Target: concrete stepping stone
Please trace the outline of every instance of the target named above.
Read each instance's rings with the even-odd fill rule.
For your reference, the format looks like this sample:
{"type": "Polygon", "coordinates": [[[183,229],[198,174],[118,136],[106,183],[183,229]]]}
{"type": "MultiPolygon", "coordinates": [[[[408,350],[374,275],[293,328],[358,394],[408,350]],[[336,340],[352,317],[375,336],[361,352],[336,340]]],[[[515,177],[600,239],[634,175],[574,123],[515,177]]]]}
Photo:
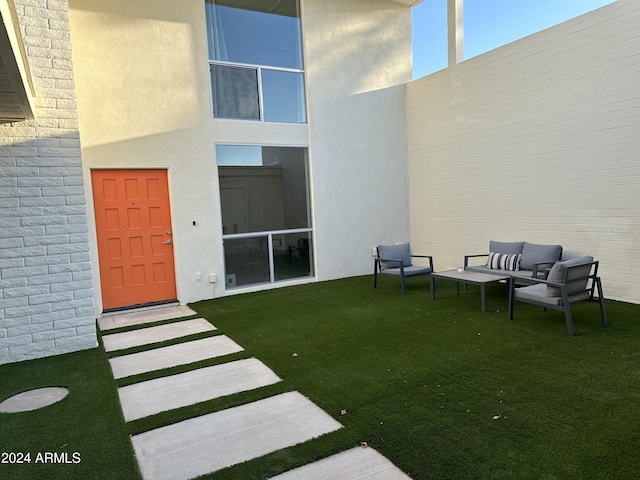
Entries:
{"type": "Polygon", "coordinates": [[[110,352],[145,345],[162,342],[168,340],[179,338],[199,333],[216,330],[216,327],[201,317],[197,319],[180,321],[174,323],[152,327],[149,327],[138,330],[107,335],[102,336],[105,351],[110,352]]]}
{"type": "Polygon", "coordinates": [[[112,370],[115,379],[158,370],[175,366],[182,365],[243,351],[243,348],[226,336],[221,335],[159,348],[113,358],[109,360],[112,370]]]}
{"type": "Polygon", "coordinates": [[[288,392],[273,397],[191,419],[136,435],[131,438],[142,475],[145,480],[161,480],[165,479],[184,480],[193,478],[297,444],[339,429],[343,426],[298,392],[288,392]]]}
{"type": "Polygon", "coordinates": [[[5,413],[13,413],[30,411],[42,408],[53,404],[65,398],[70,393],[68,389],[61,387],[45,387],[24,392],[12,396],[0,403],[0,412],[5,413]]]}
{"type": "Polygon", "coordinates": [[[118,392],[125,420],[130,421],[164,411],[198,403],[204,401],[273,384],[282,381],[277,375],[259,360],[251,358],[199,369],[171,376],[151,380],[119,388],[118,392]]]}
{"type": "Polygon", "coordinates": [[[365,448],[357,447],[295,469],[280,475],[271,478],[270,480],[398,480],[411,480],[408,476],[377,451],[369,447],[365,448]]]}
{"type": "Polygon", "coordinates": [[[138,325],[165,320],[181,318],[193,315],[197,313],[186,306],[172,306],[139,311],[128,313],[120,313],[102,317],[97,321],[101,331],[135,325],[138,325]]]}

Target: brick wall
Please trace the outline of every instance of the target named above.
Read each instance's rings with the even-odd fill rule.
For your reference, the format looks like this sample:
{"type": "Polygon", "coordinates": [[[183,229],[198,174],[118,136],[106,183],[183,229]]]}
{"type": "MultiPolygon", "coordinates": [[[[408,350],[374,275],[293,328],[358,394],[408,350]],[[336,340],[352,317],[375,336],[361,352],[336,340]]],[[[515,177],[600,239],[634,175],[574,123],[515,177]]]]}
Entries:
{"type": "Polygon", "coordinates": [[[487,253],[489,240],[561,243],[566,253],[593,255],[598,261],[606,297],[640,304],[640,163],[637,156],[640,149],[640,3],[634,0],[619,0],[604,7],[410,83],[407,88],[410,197],[412,246],[417,250],[434,255],[438,270],[461,266],[465,254],[487,253]]]}
{"type": "Polygon", "coordinates": [[[0,126],[0,364],[91,348],[97,345],[89,253],[86,206],[84,193],[67,2],[58,0],[14,0],[35,87],[35,120],[0,126]]]}

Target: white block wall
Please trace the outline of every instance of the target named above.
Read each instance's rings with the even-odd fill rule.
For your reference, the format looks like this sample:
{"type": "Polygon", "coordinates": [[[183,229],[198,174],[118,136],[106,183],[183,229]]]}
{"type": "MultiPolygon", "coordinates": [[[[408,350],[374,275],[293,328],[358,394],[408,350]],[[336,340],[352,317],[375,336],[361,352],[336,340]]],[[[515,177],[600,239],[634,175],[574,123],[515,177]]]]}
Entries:
{"type": "Polygon", "coordinates": [[[411,79],[411,13],[409,8],[392,1],[339,0],[321,1],[303,1],[306,72],[308,95],[312,190],[317,278],[323,280],[373,273],[372,247],[380,244],[408,241],[409,223],[407,190],[405,83],[411,79]]]}
{"type": "Polygon", "coordinates": [[[89,257],[87,222],[76,108],[67,2],[56,0],[14,0],[35,87],[35,119],[27,122],[0,125],[0,364],[97,347],[89,257]]]}
{"type": "Polygon", "coordinates": [[[568,253],[587,253],[598,259],[606,297],[640,303],[640,3],[632,0],[620,0],[605,7],[410,83],[407,89],[411,233],[414,248],[434,256],[435,268],[441,270],[461,266],[464,254],[487,253],[489,240],[523,240],[538,243],[560,243],[568,253]]]}

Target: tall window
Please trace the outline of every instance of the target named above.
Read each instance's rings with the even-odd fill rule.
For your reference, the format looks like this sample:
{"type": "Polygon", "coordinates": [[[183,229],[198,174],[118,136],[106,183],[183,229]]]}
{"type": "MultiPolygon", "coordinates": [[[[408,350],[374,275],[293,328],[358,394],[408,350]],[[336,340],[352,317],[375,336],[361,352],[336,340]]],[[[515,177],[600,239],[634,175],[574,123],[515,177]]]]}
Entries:
{"type": "Polygon", "coordinates": [[[248,2],[244,0],[205,0],[214,118],[220,118],[292,123],[306,123],[306,114],[299,0],[268,0],[248,2]]]}
{"type": "Polygon", "coordinates": [[[219,176],[227,288],[258,283],[271,283],[296,278],[313,276],[312,243],[308,186],[307,148],[224,145],[217,145],[216,150],[219,176]]]}

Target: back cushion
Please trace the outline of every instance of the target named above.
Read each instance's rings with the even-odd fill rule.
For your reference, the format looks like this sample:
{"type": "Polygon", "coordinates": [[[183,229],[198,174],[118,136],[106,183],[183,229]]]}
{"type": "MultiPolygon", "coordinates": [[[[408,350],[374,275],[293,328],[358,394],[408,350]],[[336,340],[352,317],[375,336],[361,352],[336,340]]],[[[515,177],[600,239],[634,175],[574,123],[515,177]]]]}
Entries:
{"type": "MultiPolygon", "coordinates": [[[[593,262],[593,257],[589,256],[582,256],[573,259],[561,262],[556,262],[551,269],[547,278],[547,281],[555,283],[567,283],[567,290],[569,295],[583,291],[586,287],[588,282],[588,278],[591,268],[590,262],[593,262]],[[573,268],[567,273],[567,267],[575,265],[581,265],[586,264],[582,267],[573,268]]],[[[562,294],[560,289],[551,285],[547,285],[546,297],[558,297],[562,294]]]]}
{"type": "MultiPolygon", "coordinates": [[[[410,253],[410,243],[399,243],[401,244],[389,245],[381,245],[377,246],[379,258],[386,259],[402,260],[405,267],[412,265],[410,253]]],[[[386,262],[382,261],[380,266],[384,269],[393,268],[399,268],[400,264],[397,262],[386,262]]]]}
{"type": "Polygon", "coordinates": [[[533,263],[547,262],[551,263],[559,261],[562,253],[562,245],[548,245],[532,244],[524,241],[522,252],[522,256],[520,268],[523,270],[533,270],[533,263]]]}
{"type": "Polygon", "coordinates": [[[489,246],[489,252],[504,254],[521,254],[522,252],[524,242],[506,242],[490,241],[489,246]]]}

